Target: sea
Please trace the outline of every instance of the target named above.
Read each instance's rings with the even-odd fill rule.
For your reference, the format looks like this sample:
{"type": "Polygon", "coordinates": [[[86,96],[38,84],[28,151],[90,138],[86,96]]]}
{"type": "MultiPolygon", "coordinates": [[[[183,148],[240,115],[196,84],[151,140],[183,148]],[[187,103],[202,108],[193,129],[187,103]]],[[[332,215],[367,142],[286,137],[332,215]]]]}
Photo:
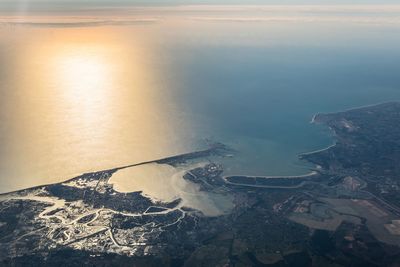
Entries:
{"type": "MultiPolygon", "coordinates": [[[[299,154],[327,147],[335,142],[331,132],[326,127],[309,123],[315,113],[334,112],[355,107],[388,101],[400,101],[400,8],[362,9],[355,7],[336,7],[332,9],[313,7],[287,10],[283,7],[214,9],[210,7],[201,9],[181,7],[178,11],[173,9],[138,11],[120,16],[72,17],[36,16],[0,17],[0,189],[2,193],[43,184],[59,182],[85,172],[96,171],[203,149],[211,142],[221,142],[232,148],[233,157],[219,159],[224,165],[226,175],[238,174],[261,175],[298,175],[307,173],[313,166],[298,159],[299,154]]],[[[121,191],[143,190],[156,198],[164,199],[174,197],[164,192],[176,186],[176,172],[165,166],[149,166],[125,175],[120,175],[113,181],[121,191]],[[169,180],[157,190],[145,183],[148,179],[153,185],[160,181],[169,180]],[[141,182],[131,183],[135,174],[141,182]]]]}

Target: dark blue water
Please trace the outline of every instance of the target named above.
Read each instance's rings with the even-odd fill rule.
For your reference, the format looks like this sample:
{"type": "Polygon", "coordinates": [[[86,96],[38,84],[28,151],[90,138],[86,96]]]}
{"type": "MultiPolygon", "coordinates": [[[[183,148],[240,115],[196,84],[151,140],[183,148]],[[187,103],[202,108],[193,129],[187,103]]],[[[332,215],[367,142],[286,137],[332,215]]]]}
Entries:
{"type": "MultiPolygon", "coordinates": [[[[348,29],[336,29],[321,36],[302,29],[307,35],[307,41],[300,39],[296,45],[297,36],[271,45],[260,40],[257,45],[222,42],[218,44],[174,44],[174,58],[169,58],[178,78],[177,88],[184,107],[182,112],[193,122],[195,134],[199,137],[206,137],[226,143],[238,151],[235,159],[229,165],[227,173],[271,174],[271,175],[304,173],[310,166],[296,159],[299,153],[326,147],[334,142],[330,132],[326,128],[308,123],[314,114],[320,112],[333,112],[345,109],[387,101],[400,100],[400,51],[397,47],[399,38],[393,34],[400,31],[397,27],[392,28],[382,27],[367,29],[363,26],[353,26],[348,29]]],[[[283,39],[275,35],[270,38],[283,39]]]]}

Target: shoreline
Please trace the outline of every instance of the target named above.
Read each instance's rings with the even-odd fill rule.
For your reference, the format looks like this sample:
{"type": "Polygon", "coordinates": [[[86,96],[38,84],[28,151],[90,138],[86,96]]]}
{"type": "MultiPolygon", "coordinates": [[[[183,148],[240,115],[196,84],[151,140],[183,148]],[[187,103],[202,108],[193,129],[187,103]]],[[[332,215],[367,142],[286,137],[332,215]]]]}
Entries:
{"type": "Polygon", "coordinates": [[[126,169],[149,164],[172,164],[179,161],[192,159],[204,156],[204,154],[213,153],[220,149],[224,148],[222,144],[213,144],[207,149],[190,152],[177,155],[169,156],[164,158],[146,161],[136,163],[117,167],[108,169],[90,172],[78,174],[77,176],[60,181],[61,182],[43,184],[35,186],[24,188],[3,193],[0,193],[0,198],[9,195],[21,192],[32,190],[40,189],[40,188],[57,184],[67,183],[72,181],[82,176],[87,175],[98,173],[114,173],[120,170],[126,169]]]}
{"type": "MultiPolygon", "coordinates": [[[[0,198],[8,195],[31,190],[35,190],[47,186],[69,182],[81,176],[90,174],[103,172],[104,173],[113,173],[123,169],[154,163],[159,164],[172,164],[183,160],[201,157],[205,154],[212,153],[220,149],[226,149],[225,145],[218,143],[214,143],[209,148],[202,150],[175,155],[159,159],[146,161],[141,162],[117,167],[104,170],[90,172],[79,174],[77,176],[55,183],[43,184],[31,187],[0,193],[0,198]]],[[[229,175],[223,176],[222,179],[227,182],[226,178],[238,176],[253,178],[276,179],[289,179],[304,178],[316,175],[319,173],[311,168],[311,172],[300,175],[282,175],[284,176],[276,175],[229,175]]],[[[370,104],[357,107],[351,108],[336,112],[322,113],[315,113],[309,123],[317,123],[317,115],[331,115],[378,106],[390,104],[396,104],[400,105],[400,101],[388,101],[386,102],[382,102],[375,104],[370,104]]],[[[305,160],[310,163],[314,164],[306,159],[301,158],[314,154],[322,152],[331,149],[337,145],[336,140],[335,143],[325,148],[299,154],[298,156],[300,160],[305,160]]],[[[335,131],[328,126],[325,122],[321,122],[325,125],[333,132],[333,137],[337,136],[336,135],[335,131]]],[[[317,170],[319,165],[314,165],[317,170]]]]}
{"type": "MultiPolygon", "coordinates": [[[[278,176],[263,176],[245,175],[231,175],[223,176],[222,179],[225,179],[223,180],[227,181],[227,178],[234,177],[240,177],[253,178],[272,179],[298,179],[311,177],[319,174],[318,173],[317,171],[312,171],[308,173],[303,175],[296,175],[282,176],[276,175],[278,176]]],[[[229,183],[231,183],[230,181],[229,183]]]]}
{"type": "MultiPolygon", "coordinates": [[[[356,107],[350,108],[335,112],[331,112],[325,113],[318,112],[314,114],[310,122],[311,124],[315,124],[319,123],[324,124],[333,134],[334,139],[336,136],[336,132],[324,122],[319,122],[317,118],[320,115],[330,115],[339,114],[343,113],[348,112],[365,109],[367,108],[376,107],[382,105],[395,104],[399,104],[400,106],[400,101],[387,101],[385,102],[381,102],[374,104],[369,104],[356,107]]],[[[306,152],[299,154],[299,157],[306,156],[316,153],[322,152],[332,148],[336,146],[337,144],[335,140],[335,143],[325,148],[308,152],[306,152]]]]}
{"type": "Polygon", "coordinates": [[[309,152],[307,152],[299,154],[299,157],[307,156],[313,154],[323,152],[332,148],[336,146],[338,144],[336,143],[333,144],[325,148],[319,149],[320,150],[316,150],[309,152]]]}
{"type": "Polygon", "coordinates": [[[362,109],[374,107],[382,105],[393,104],[399,104],[400,106],[400,99],[399,101],[395,100],[391,101],[386,101],[380,102],[373,104],[368,104],[354,107],[348,108],[342,110],[329,112],[318,112],[314,114],[310,122],[311,123],[316,123],[315,118],[319,115],[327,115],[338,114],[362,109]]]}

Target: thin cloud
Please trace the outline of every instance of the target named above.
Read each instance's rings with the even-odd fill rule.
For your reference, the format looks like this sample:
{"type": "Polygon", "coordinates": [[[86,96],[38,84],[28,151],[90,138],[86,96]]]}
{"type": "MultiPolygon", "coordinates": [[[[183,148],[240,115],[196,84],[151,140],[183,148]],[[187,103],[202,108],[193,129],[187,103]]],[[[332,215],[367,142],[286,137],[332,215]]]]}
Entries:
{"type": "Polygon", "coordinates": [[[107,20],[85,21],[70,21],[54,22],[32,21],[0,21],[0,26],[16,26],[39,27],[50,27],[59,28],[66,27],[64,28],[73,27],[89,27],[112,26],[125,26],[138,25],[153,24],[158,22],[161,20],[154,18],[150,18],[146,19],[122,20],[107,20]]]}
{"type": "Polygon", "coordinates": [[[382,24],[400,24],[400,17],[387,18],[381,17],[350,17],[337,16],[333,17],[311,16],[289,16],[285,17],[191,17],[187,19],[196,21],[221,22],[226,22],[249,23],[276,22],[327,22],[348,23],[371,24],[375,24],[373,25],[382,24]]]}

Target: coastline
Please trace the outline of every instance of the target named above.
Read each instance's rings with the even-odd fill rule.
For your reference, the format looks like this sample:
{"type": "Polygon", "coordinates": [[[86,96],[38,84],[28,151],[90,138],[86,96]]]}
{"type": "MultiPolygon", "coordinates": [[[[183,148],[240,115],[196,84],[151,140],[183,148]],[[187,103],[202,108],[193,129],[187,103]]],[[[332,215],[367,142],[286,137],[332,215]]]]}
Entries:
{"type": "Polygon", "coordinates": [[[336,146],[336,141],[335,143],[325,148],[319,149],[320,150],[316,150],[309,152],[307,152],[299,154],[299,156],[300,158],[304,156],[306,156],[317,153],[323,152],[332,148],[336,146]]]}
{"type": "Polygon", "coordinates": [[[71,178],[68,178],[59,182],[54,183],[42,184],[36,186],[14,190],[8,192],[0,193],[0,198],[5,196],[10,195],[17,193],[21,193],[25,191],[30,191],[38,189],[43,187],[70,182],[80,177],[87,175],[102,173],[112,174],[117,171],[138,166],[156,163],[157,164],[173,164],[180,161],[184,160],[188,160],[205,156],[208,154],[216,153],[220,149],[225,149],[222,144],[217,143],[211,145],[207,149],[190,152],[177,155],[169,156],[164,158],[146,161],[136,163],[128,165],[121,166],[109,169],[97,171],[90,172],[79,174],[71,178]]]}
{"type": "Polygon", "coordinates": [[[254,178],[273,179],[295,179],[308,178],[319,174],[318,173],[317,171],[312,171],[308,173],[303,175],[298,175],[280,176],[263,176],[245,175],[231,175],[223,176],[222,179],[224,179],[226,182],[228,177],[241,177],[254,178]]]}
{"type": "MultiPolygon", "coordinates": [[[[60,182],[54,183],[43,184],[31,187],[0,193],[0,198],[9,195],[17,193],[22,193],[25,191],[30,191],[42,188],[42,187],[69,182],[82,176],[98,173],[106,173],[111,174],[120,170],[127,168],[154,163],[161,164],[173,164],[181,161],[187,159],[202,157],[215,152],[219,149],[226,149],[225,145],[218,143],[211,145],[209,148],[202,150],[171,156],[160,159],[145,161],[128,165],[121,166],[109,169],[78,174],[76,176],[67,179],[60,182]]],[[[335,138],[336,134],[334,130],[324,121],[319,121],[317,116],[326,116],[338,114],[351,111],[391,104],[395,104],[400,105],[400,101],[390,101],[373,104],[365,105],[336,112],[324,113],[315,113],[309,123],[324,123],[333,133],[333,138],[335,138]]],[[[222,179],[227,182],[226,178],[238,176],[252,178],[277,179],[290,179],[305,178],[317,175],[319,173],[311,168],[309,173],[298,175],[255,175],[235,174],[223,176],[222,179]]],[[[325,148],[299,154],[298,157],[302,160],[310,161],[304,158],[313,154],[323,152],[333,148],[337,145],[336,140],[335,143],[325,148]]],[[[319,166],[315,164],[315,169],[319,169],[319,166]]]]}

